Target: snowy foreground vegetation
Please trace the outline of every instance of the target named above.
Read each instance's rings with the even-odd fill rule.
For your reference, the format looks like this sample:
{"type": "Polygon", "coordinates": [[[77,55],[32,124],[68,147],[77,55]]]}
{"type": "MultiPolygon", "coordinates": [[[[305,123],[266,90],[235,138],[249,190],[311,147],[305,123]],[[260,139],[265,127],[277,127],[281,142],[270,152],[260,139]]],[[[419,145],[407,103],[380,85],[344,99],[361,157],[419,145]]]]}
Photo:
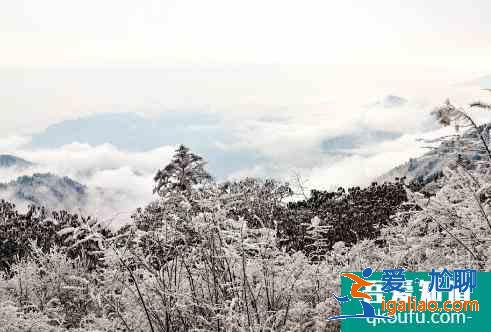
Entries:
{"type": "Polygon", "coordinates": [[[439,174],[424,179],[396,179],[392,182],[332,192],[321,191],[303,192],[301,182],[294,186],[272,180],[246,179],[237,182],[216,183],[206,171],[204,160],[184,147],[179,147],[172,162],[156,174],[154,189],[157,199],[146,207],[135,212],[130,223],[117,231],[107,229],[96,217],[89,218],[33,206],[26,214],[17,213],[15,205],[4,201],[0,202],[0,324],[2,331],[277,331],[337,331],[339,323],[326,321],[326,317],[336,314],[339,309],[331,294],[339,294],[340,272],[361,270],[369,266],[375,269],[403,267],[411,271],[426,271],[432,268],[472,268],[489,271],[491,267],[490,224],[491,181],[487,126],[478,126],[461,110],[448,103],[434,113],[444,125],[458,124],[463,134],[445,138],[437,148],[445,166],[439,174]],[[287,200],[298,193],[304,195],[301,200],[287,200]]]}

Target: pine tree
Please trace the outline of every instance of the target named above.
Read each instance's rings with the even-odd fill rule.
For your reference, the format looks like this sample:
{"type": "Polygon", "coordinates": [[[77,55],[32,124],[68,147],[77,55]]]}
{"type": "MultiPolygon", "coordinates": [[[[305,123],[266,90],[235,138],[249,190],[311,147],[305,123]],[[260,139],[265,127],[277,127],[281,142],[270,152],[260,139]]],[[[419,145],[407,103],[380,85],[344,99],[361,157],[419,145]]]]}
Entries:
{"type": "Polygon", "coordinates": [[[163,196],[170,192],[177,191],[183,193],[190,193],[193,186],[212,179],[211,175],[204,169],[206,163],[202,157],[191,152],[188,148],[181,144],[176,151],[171,161],[165,168],[158,171],[154,178],[156,185],[153,192],[163,196]]]}

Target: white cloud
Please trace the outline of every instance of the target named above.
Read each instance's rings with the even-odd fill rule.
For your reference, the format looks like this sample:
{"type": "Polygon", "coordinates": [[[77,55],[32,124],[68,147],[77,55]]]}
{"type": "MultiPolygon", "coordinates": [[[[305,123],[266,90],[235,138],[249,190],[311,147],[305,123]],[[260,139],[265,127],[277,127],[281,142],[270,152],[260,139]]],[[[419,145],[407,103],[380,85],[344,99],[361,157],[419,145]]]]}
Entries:
{"type": "Polygon", "coordinates": [[[2,137],[0,135],[0,153],[12,153],[18,149],[24,146],[30,142],[30,138],[25,136],[21,136],[13,135],[12,136],[2,137]]]}
{"type": "Polygon", "coordinates": [[[364,186],[395,167],[406,162],[411,158],[417,157],[426,152],[422,144],[416,140],[424,135],[404,135],[398,139],[373,145],[352,151],[353,155],[340,158],[313,168],[312,170],[306,172],[306,176],[312,189],[317,188],[333,190],[340,186],[344,187],[355,186],[364,186]]]}
{"type": "MultiPolygon", "coordinates": [[[[0,182],[8,182],[15,179],[21,175],[31,175],[35,173],[51,173],[62,176],[67,176],[80,183],[88,186],[89,192],[89,201],[83,212],[95,215],[102,219],[111,220],[116,223],[121,223],[128,220],[130,214],[138,207],[144,206],[152,200],[153,177],[158,169],[166,165],[170,160],[176,147],[166,146],[144,153],[132,153],[119,150],[109,144],[94,146],[83,144],[74,143],[57,149],[25,150],[16,150],[16,155],[36,164],[27,170],[5,169],[0,171],[0,182]]],[[[10,193],[4,192],[3,198],[12,198],[10,193]]],[[[76,211],[79,207],[73,206],[76,211]]]]}
{"type": "Polygon", "coordinates": [[[159,167],[167,163],[174,150],[173,146],[166,146],[143,153],[136,152],[132,153],[123,151],[116,148],[110,144],[106,144],[95,146],[91,146],[87,144],[74,143],[64,146],[59,149],[51,149],[21,150],[17,151],[17,155],[40,165],[41,168],[46,167],[54,170],[61,174],[71,175],[75,177],[84,177],[100,171],[116,169],[123,167],[129,167],[134,170],[143,173],[153,172],[159,167]]]}

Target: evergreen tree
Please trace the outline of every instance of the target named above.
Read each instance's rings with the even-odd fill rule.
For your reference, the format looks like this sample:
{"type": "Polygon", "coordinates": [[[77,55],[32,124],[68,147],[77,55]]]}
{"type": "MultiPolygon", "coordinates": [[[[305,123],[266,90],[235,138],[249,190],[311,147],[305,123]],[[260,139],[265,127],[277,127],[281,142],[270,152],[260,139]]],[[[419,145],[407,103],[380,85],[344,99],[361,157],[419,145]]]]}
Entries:
{"type": "Polygon", "coordinates": [[[204,169],[206,163],[202,157],[191,152],[188,148],[181,144],[176,151],[171,161],[165,168],[158,171],[154,178],[156,185],[153,192],[163,196],[170,192],[177,191],[183,193],[189,193],[191,190],[193,185],[197,185],[212,179],[211,175],[204,169]]]}

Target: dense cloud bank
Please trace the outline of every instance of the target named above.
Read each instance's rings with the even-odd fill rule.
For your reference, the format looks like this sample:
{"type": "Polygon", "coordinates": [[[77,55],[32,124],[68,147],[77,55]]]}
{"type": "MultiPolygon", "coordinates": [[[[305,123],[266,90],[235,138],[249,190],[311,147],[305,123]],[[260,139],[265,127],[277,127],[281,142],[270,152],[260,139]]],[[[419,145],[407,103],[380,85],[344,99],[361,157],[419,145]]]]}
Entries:
{"type": "MultiPolygon", "coordinates": [[[[421,139],[430,139],[451,133],[450,129],[441,130],[429,114],[434,105],[422,99],[389,95],[366,103],[346,101],[278,106],[242,105],[215,109],[198,107],[163,111],[98,113],[70,120],[60,121],[29,135],[4,136],[0,138],[0,151],[21,157],[36,164],[27,169],[6,168],[0,171],[0,182],[14,181],[18,176],[45,173],[66,176],[87,186],[89,195],[87,207],[92,211],[109,218],[130,211],[152,200],[153,177],[158,169],[165,166],[177,144],[185,144],[207,160],[210,173],[218,180],[235,179],[247,176],[275,178],[293,182],[300,176],[307,188],[334,189],[340,186],[365,185],[391,169],[425,152],[421,139]]],[[[473,113],[479,122],[489,120],[489,114],[473,113]]]]}

